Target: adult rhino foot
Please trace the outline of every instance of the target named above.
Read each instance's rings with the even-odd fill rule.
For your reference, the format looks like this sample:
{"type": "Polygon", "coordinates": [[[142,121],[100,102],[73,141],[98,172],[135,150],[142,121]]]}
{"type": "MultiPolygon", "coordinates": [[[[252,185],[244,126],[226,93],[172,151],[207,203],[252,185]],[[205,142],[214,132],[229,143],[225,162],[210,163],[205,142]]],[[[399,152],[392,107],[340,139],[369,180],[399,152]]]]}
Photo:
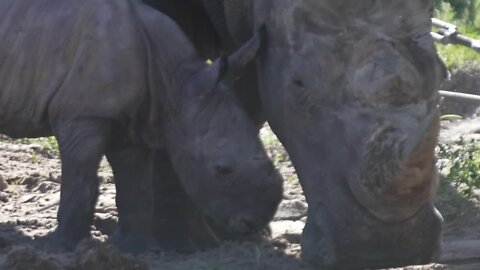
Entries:
{"type": "Polygon", "coordinates": [[[304,260],[321,269],[372,269],[398,267],[419,264],[426,264],[436,261],[440,255],[441,243],[441,226],[443,219],[436,209],[430,205],[426,205],[414,216],[406,221],[394,223],[388,223],[369,217],[359,220],[349,219],[339,220],[323,211],[317,211],[308,218],[302,237],[302,253],[304,260]]]}
{"type": "Polygon", "coordinates": [[[107,243],[111,244],[117,247],[120,251],[132,254],[139,254],[146,251],[152,247],[156,245],[156,243],[152,236],[142,235],[137,235],[117,232],[108,238],[107,243]]]}

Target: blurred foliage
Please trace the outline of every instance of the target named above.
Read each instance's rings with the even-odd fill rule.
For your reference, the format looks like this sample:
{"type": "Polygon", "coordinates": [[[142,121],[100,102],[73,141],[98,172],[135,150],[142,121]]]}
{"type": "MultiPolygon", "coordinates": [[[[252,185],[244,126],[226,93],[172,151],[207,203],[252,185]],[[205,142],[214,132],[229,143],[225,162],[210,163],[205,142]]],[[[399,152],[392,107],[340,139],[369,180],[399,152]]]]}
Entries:
{"type": "Polygon", "coordinates": [[[468,198],[471,198],[477,196],[474,191],[480,187],[480,142],[473,140],[466,141],[462,138],[452,144],[440,144],[437,148],[437,155],[439,159],[439,168],[442,176],[442,180],[452,184],[461,194],[468,198]]]}
{"type": "Polygon", "coordinates": [[[276,167],[278,167],[290,163],[290,159],[286,151],[280,142],[274,134],[269,127],[268,127],[260,132],[260,137],[263,143],[268,155],[271,159],[276,167]]]}
{"type": "MultiPolygon", "coordinates": [[[[480,18],[478,13],[480,6],[480,0],[435,0],[435,6],[434,17],[453,24],[457,26],[459,32],[471,38],[480,39],[480,18]]],[[[449,69],[452,71],[465,66],[475,66],[480,64],[480,53],[477,52],[469,48],[459,45],[445,45],[437,43],[437,49],[439,54],[449,69]]]]}
{"type": "Polygon", "coordinates": [[[441,12],[445,12],[446,8],[452,10],[449,13],[453,15],[452,19],[461,20],[470,25],[478,25],[477,16],[480,0],[434,0],[435,7],[437,11],[441,12]]]}

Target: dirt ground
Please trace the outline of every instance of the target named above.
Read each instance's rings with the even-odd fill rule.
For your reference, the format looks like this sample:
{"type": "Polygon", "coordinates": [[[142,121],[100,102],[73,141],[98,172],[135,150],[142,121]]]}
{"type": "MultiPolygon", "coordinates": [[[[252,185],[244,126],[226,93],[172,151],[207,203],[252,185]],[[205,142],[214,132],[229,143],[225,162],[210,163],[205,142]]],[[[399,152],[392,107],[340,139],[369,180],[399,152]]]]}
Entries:
{"type": "MultiPolygon", "coordinates": [[[[222,270],[252,269],[279,270],[286,269],[310,270],[314,269],[301,262],[300,235],[305,222],[307,205],[293,168],[289,162],[287,157],[269,129],[264,129],[261,134],[269,151],[285,179],[285,192],[284,199],[272,224],[273,240],[262,243],[226,243],[219,248],[186,256],[163,253],[157,249],[136,257],[120,254],[116,249],[103,243],[107,236],[115,230],[117,218],[114,202],[115,191],[111,172],[106,161],[102,162],[99,174],[102,181],[92,233],[94,240],[83,241],[74,253],[46,253],[38,239],[52,231],[56,225],[57,202],[59,198],[60,166],[59,158],[45,151],[41,145],[0,142],[0,270],[35,270],[78,269],[101,270],[113,269],[222,270]]],[[[480,269],[480,205],[477,201],[464,199],[454,188],[447,186],[446,191],[437,200],[437,206],[445,217],[443,254],[439,263],[425,266],[413,266],[400,269],[480,269]]],[[[452,142],[461,136],[480,138],[480,121],[473,110],[469,110],[473,118],[442,124],[441,142],[452,142]]],[[[446,111],[459,105],[452,104],[442,109],[446,111]]]]}

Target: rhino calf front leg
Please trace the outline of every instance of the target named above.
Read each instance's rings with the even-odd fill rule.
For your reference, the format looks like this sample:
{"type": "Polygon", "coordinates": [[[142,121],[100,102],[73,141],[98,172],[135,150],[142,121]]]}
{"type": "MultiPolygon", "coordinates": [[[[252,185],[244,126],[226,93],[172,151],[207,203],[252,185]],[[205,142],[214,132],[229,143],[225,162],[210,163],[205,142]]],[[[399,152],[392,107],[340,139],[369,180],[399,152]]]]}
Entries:
{"type": "Polygon", "coordinates": [[[159,244],[164,251],[173,251],[186,254],[194,252],[196,250],[214,247],[219,244],[219,240],[212,232],[198,209],[188,197],[183,188],[172,166],[170,159],[165,151],[156,151],[155,155],[154,172],[154,180],[153,184],[154,190],[154,211],[153,224],[155,236],[159,244]]]}
{"type": "Polygon", "coordinates": [[[54,248],[65,248],[69,250],[73,250],[81,239],[89,236],[89,230],[92,223],[95,204],[98,196],[98,186],[97,169],[101,158],[105,150],[109,133],[109,123],[101,120],[82,119],[80,120],[74,120],[62,121],[56,125],[56,135],[59,145],[62,164],[62,176],[60,204],[58,214],[58,226],[49,244],[54,248]]]}
{"type": "Polygon", "coordinates": [[[119,219],[119,226],[118,231],[108,240],[122,250],[133,253],[138,253],[143,251],[153,244],[152,227],[153,204],[152,200],[152,151],[142,147],[130,146],[118,151],[107,153],[107,158],[113,170],[117,192],[116,201],[119,219]]]}

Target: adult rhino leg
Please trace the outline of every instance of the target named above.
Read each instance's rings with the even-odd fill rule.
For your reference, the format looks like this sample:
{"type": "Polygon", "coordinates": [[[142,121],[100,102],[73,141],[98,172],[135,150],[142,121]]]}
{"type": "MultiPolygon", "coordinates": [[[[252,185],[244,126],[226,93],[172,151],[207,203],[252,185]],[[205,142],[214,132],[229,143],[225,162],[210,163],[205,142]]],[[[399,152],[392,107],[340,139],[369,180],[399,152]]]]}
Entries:
{"type": "Polygon", "coordinates": [[[113,171],[117,193],[116,198],[116,203],[119,219],[119,226],[117,232],[109,238],[109,242],[113,243],[121,249],[128,252],[137,253],[141,252],[154,243],[153,238],[151,224],[153,209],[152,187],[153,165],[152,167],[153,156],[152,151],[143,147],[135,146],[127,146],[120,150],[109,152],[106,155],[113,171]]]}
{"type": "Polygon", "coordinates": [[[165,151],[157,151],[155,154],[154,187],[154,209],[153,228],[156,239],[163,250],[168,251],[175,251],[181,253],[190,253],[196,250],[208,248],[217,246],[219,242],[216,236],[212,232],[198,209],[188,197],[183,188],[172,166],[170,159],[165,151]]]}
{"type": "Polygon", "coordinates": [[[110,130],[109,131],[110,124],[106,121],[94,119],[75,119],[70,121],[60,122],[56,125],[56,135],[59,145],[62,164],[62,173],[60,203],[57,217],[58,221],[58,226],[49,244],[55,248],[62,247],[70,250],[74,248],[81,239],[89,236],[89,230],[92,223],[95,204],[98,196],[98,186],[97,169],[101,158],[105,150],[110,130]]]}

